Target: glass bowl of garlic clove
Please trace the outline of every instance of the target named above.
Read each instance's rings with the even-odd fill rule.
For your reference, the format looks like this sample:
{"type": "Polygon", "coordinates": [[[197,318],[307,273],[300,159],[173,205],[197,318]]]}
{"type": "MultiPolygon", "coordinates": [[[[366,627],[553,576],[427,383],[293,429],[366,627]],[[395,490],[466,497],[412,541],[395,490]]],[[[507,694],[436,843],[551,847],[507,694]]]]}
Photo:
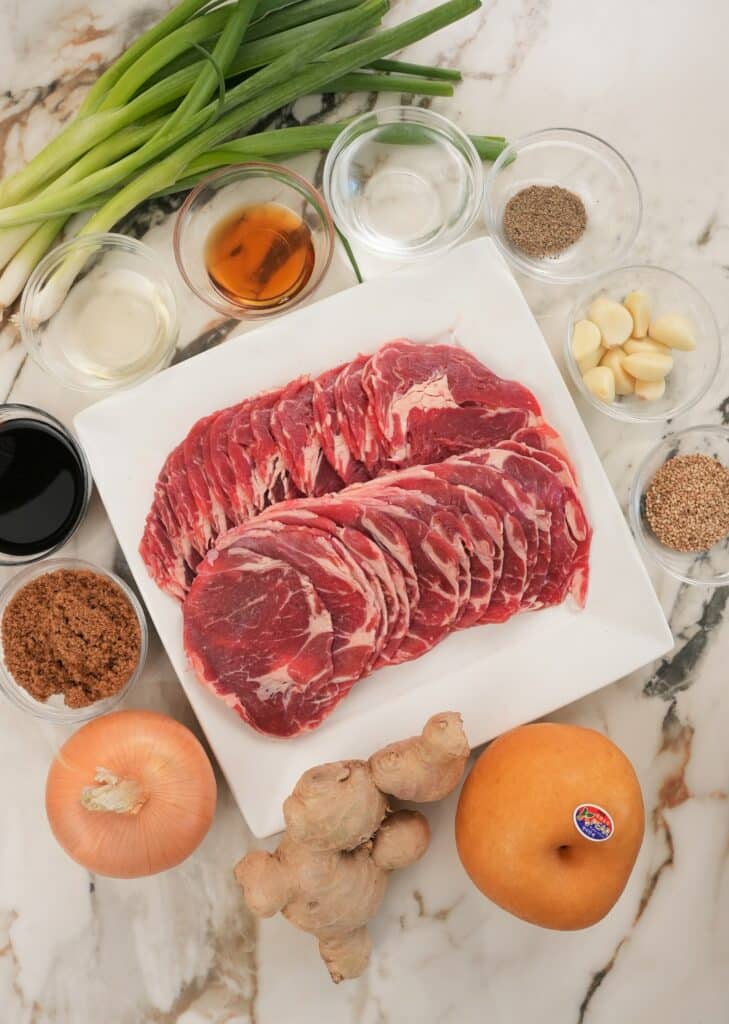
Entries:
{"type": "Polygon", "coordinates": [[[672,271],[651,265],[635,265],[614,269],[595,280],[579,295],[567,323],[564,351],[566,367],[578,393],[597,410],[619,421],[637,423],[658,423],[681,416],[698,403],[717,377],[721,356],[721,339],[717,321],[707,300],[689,281],[672,271]]]}

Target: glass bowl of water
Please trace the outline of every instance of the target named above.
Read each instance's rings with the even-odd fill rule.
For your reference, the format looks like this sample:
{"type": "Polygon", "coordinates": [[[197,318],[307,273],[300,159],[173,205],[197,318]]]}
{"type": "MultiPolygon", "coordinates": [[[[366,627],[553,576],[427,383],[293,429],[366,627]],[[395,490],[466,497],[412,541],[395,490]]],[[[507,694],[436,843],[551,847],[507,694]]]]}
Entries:
{"type": "Polygon", "coordinates": [[[323,181],[324,193],[338,228],[354,242],[381,256],[404,259],[428,256],[452,246],[467,232],[478,216],[482,203],[483,175],[481,160],[471,140],[450,120],[432,111],[417,107],[401,106],[368,112],[351,122],[339,135],[330,150],[325,163],[323,181]]]}
{"type": "Polygon", "coordinates": [[[174,354],[179,330],[176,300],[168,278],[160,267],[161,257],[141,242],[119,234],[103,233],[77,237],[58,246],[42,260],[34,270],[23,293],[19,317],[21,335],[27,351],[40,366],[68,387],[86,391],[111,391],[140,382],[168,364],[174,354]]]}

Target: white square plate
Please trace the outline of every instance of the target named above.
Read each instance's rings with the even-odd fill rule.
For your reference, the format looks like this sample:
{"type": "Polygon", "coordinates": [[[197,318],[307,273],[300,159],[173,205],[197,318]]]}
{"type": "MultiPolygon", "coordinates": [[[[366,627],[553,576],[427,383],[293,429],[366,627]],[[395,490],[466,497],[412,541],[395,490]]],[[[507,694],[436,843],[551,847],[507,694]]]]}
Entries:
{"type": "Polygon", "coordinates": [[[134,389],[88,408],[76,418],[76,428],[88,455],[100,494],[154,623],[249,826],[259,838],[282,829],[281,803],[303,771],[315,764],[342,758],[366,757],[383,744],[419,731],[429,715],[445,709],[461,711],[472,746],[580,698],[665,653],[672,644],[671,634],[603,468],[538,327],[516,283],[488,240],[481,239],[459,247],[436,263],[387,275],[283,317],[170,369],[134,389]],[[359,683],[322,726],[309,734],[289,740],[269,739],[254,732],[195,679],[183,651],[181,609],[150,580],[137,550],[156,477],[165,457],[199,417],[307,371],[315,374],[400,335],[423,342],[442,340],[450,334],[500,375],[517,379],[535,391],[547,418],[562,434],[576,467],[594,534],[588,602],[581,614],[565,606],[518,616],[506,624],[479,627],[454,634],[419,661],[379,671],[359,683]]]}

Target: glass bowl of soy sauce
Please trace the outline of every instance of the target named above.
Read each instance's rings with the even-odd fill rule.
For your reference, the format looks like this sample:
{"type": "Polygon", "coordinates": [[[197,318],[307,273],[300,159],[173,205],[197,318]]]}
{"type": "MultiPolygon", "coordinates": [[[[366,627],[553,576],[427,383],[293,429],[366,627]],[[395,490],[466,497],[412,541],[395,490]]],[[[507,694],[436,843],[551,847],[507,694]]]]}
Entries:
{"type": "Polygon", "coordinates": [[[49,556],[63,546],[75,532],[86,514],[92,491],[92,476],[83,449],[69,431],[54,417],[40,409],[20,404],[0,405],[0,565],[15,566],[31,563],[49,556]]]}
{"type": "Polygon", "coordinates": [[[331,262],[335,239],[335,228],[324,198],[305,178],[283,166],[266,163],[247,163],[220,170],[207,177],[190,193],[177,216],[173,240],[175,256],[182,278],[196,295],[223,316],[240,319],[261,319],[288,311],[312,294],[321,282],[331,262]]]}

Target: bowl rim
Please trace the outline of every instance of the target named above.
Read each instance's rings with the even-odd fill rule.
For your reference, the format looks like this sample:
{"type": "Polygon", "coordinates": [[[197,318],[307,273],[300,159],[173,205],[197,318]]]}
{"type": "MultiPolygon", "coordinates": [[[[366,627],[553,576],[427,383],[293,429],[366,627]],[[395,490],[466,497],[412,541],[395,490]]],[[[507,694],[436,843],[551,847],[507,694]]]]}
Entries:
{"type": "Polygon", "coordinates": [[[35,267],[27,281],[22,293],[17,320],[23,345],[28,355],[50,376],[72,391],[106,395],[132,387],[144,381],[166,366],[174,354],[180,332],[180,321],[178,303],[171,280],[153,249],[141,240],[116,232],[96,232],[67,239],[51,249],[35,267]],[[42,357],[42,346],[38,342],[40,325],[34,325],[29,314],[30,302],[42,285],[50,269],[55,269],[62,258],[73,252],[99,248],[125,250],[146,261],[147,265],[151,265],[167,287],[171,301],[172,325],[164,351],[153,367],[145,369],[144,373],[120,381],[116,380],[105,384],[91,383],[82,384],[51,367],[42,357]]]}
{"type": "Polygon", "coordinates": [[[590,281],[580,292],[571,306],[567,321],[563,347],[565,362],[571,378],[580,395],[595,409],[614,420],[638,425],[664,423],[669,419],[675,419],[687,413],[705,397],[717,376],[722,360],[721,332],[713,308],[702,292],[687,278],[675,271],[655,264],[645,263],[613,267],[590,281]],[[593,396],[585,386],[571,350],[571,339],[578,309],[584,306],[590,296],[600,291],[602,281],[620,273],[641,273],[646,271],[669,277],[679,282],[688,289],[698,303],[704,307],[704,311],[710,324],[714,353],[712,363],[696,392],[675,408],[651,415],[635,416],[624,410],[623,403],[605,404],[593,396]]]}
{"type": "Polygon", "coordinates": [[[83,559],[58,557],[45,560],[25,567],[9,579],[0,590],[0,625],[8,604],[26,583],[47,573],[62,569],[82,569],[91,571],[108,579],[118,586],[131,605],[140,627],[140,645],[138,662],[130,677],[117,693],[79,709],[68,708],[65,703],[59,708],[37,700],[16,682],[6,665],[0,631],[0,691],[11,704],[34,717],[60,725],[79,724],[101,716],[114,709],[130,691],[140,678],[145,668],[149,646],[149,628],[143,607],[139,599],[127,582],[111,570],[83,559]]]}
{"type": "Polygon", "coordinates": [[[645,487],[648,467],[662,448],[670,449],[677,441],[692,434],[716,435],[729,443],[729,425],[703,423],[670,432],[649,449],[638,465],[629,488],[627,504],[629,522],[631,530],[640,550],[671,576],[686,584],[699,586],[716,587],[729,585],[729,571],[715,578],[704,579],[684,573],[670,565],[655,551],[646,542],[647,533],[640,510],[640,506],[645,487]]]}
{"type": "Polygon", "coordinates": [[[466,132],[450,118],[429,108],[400,104],[392,105],[365,111],[349,121],[337,136],[327,152],[322,173],[322,189],[330,210],[339,230],[353,239],[366,250],[384,259],[400,260],[404,258],[416,260],[447,251],[460,242],[476,221],[482,208],[484,187],[483,163],[472,141],[466,132]],[[413,249],[385,250],[371,243],[362,235],[343,217],[333,196],[332,181],[336,164],[357,135],[358,128],[369,119],[376,119],[377,127],[398,123],[400,119],[447,130],[447,133],[457,138],[464,151],[463,163],[473,178],[473,197],[468,214],[455,237],[445,243],[440,242],[431,248],[426,245],[413,249]]]}
{"type": "Polygon", "coordinates": [[[486,222],[490,236],[500,253],[523,273],[532,278],[546,283],[568,285],[588,281],[604,273],[612,266],[618,266],[630,251],[638,235],[643,220],[643,200],[641,187],[632,167],[624,155],[612,144],[597,134],[581,129],[564,126],[552,126],[524,134],[513,140],[499,155],[486,174],[484,184],[486,222]],[[631,231],[627,233],[621,249],[610,259],[610,263],[597,267],[591,271],[575,274],[556,274],[550,271],[550,260],[537,261],[525,257],[504,241],[493,204],[493,187],[499,172],[527,146],[539,141],[548,140],[559,133],[575,136],[609,150],[624,167],[634,188],[636,201],[636,219],[631,231]]]}
{"type": "MultiPolygon", "coordinates": [[[[284,165],[266,161],[251,161],[225,166],[214,171],[203,179],[190,191],[175,217],[173,232],[173,250],[177,268],[187,287],[203,302],[218,313],[245,322],[266,320],[288,312],[315,293],[324,279],[332,261],[335,248],[336,231],[330,209],[322,192],[302,175],[284,165]],[[321,217],[327,240],[325,256],[312,286],[303,289],[290,300],[277,307],[265,307],[257,310],[216,299],[214,292],[204,292],[194,284],[187,270],[182,253],[182,243],[188,220],[195,216],[190,211],[202,191],[222,177],[251,176],[284,178],[305,196],[308,204],[314,208],[321,217]]],[[[317,273],[316,267],[311,277],[317,273]]]]}
{"type": "MultiPolygon", "coordinates": [[[[48,421],[69,443],[78,457],[81,465],[84,478],[84,491],[82,503],[76,522],[70,532],[62,539],[48,549],[27,557],[20,557],[8,560],[10,556],[0,553],[0,568],[12,569],[32,566],[54,555],[74,536],[86,517],[93,491],[93,478],[91,468],[83,446],[73,432],[56,417],[47,411],[25,403],[0,403],[0,424],[4,423],[3,412],[9,410],[20,415],[11,418],[20,419],[31,414],[31,418],[39,417],[43,420],[48,421]]],[[[0,600],[4,589],[0,588],[0,600]]]]}

